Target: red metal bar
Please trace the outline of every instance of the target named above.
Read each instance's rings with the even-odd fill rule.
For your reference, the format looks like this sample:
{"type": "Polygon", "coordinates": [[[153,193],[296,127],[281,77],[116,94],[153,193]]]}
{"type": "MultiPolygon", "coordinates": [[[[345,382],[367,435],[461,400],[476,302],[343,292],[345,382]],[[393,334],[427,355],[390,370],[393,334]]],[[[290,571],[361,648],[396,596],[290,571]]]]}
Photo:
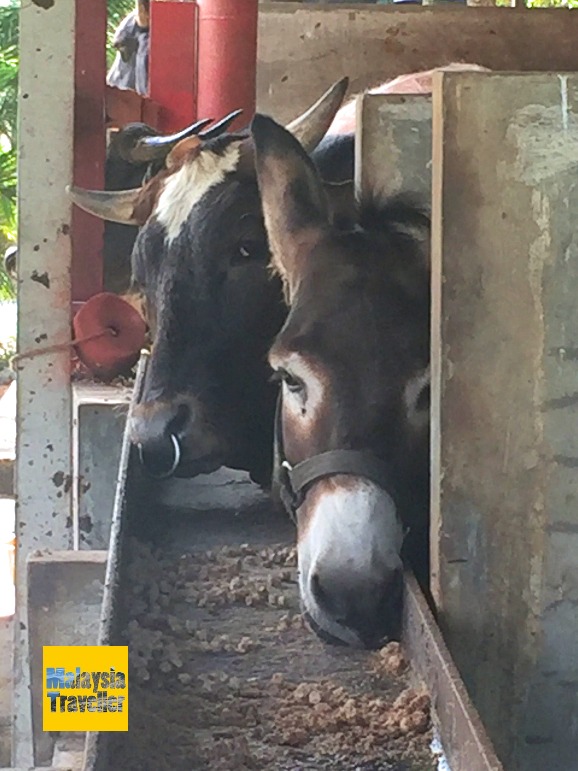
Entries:
{"type": "Polygon", "coordinates": [[[196,44],[197,4],[194,0],[153,0],[150,5],[149,92],[150,99],[160,105],[158,129],[165,133],[171,133],[180,130],[196,120],[196,44]]]}
{"type": "MultiPolygon", "coordinates": [[[[104,184],[105,137],[104,104],[106,69],[106,31],[107,9],[105,0],[76,0],[75,88],[73,174],[74,183],[87,188],[102,189],[104,184]]],[[[102,246],[104,222],[83,212],[77,207],[73,207],[72,220],[72,301],[83,301],[102,290],[103,273],[102,262],[102,246]]]]}
{"type": "Polygon", "coordinates": [[[256,92],[257,28],[258,0],[198,0],[199,11],[198,30],[198,59],[197,112],[200,117],[213,117],[217,120],[233,110],[243,108],[243,113],[233,126],[237,128],[248,124],[255,112],[256,92]]]}

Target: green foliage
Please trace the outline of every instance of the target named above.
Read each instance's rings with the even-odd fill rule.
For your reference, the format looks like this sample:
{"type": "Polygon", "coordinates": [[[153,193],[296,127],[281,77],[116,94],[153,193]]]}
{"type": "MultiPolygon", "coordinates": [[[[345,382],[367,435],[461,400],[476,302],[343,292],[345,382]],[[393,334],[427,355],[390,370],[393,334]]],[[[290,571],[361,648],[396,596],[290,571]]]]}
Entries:
{"type": "Polygon", "coordinates": [[[9,367],[11,358],[16,354],[16,341],[13,337],[1,340],[0,341],[0,371],[9,367]]]}
{"type": "MultiPolygon", "coordinates": [[[[15,2],[0,7],[0,255],[8,245],[16,240],[16,190],[17,178],[16,174],[17,120],[18,62],[18,8],[15,2]]],[[[0,266],[0,300],[13,296],[13,289],[11,281],[0,266]]]]}
{"type": "Polygon", "coordinates": [[[578,0],[526,0],[526,5],[531,8],[578,8],[578,0]]]}
{"type": "Polygon", "coordinates": [[[110,67],[115,57],[115,50],[111,44],[115,30],[122,19],[135,8],[135,4],[134,0],[108,0],[108,8],[107,31],[108,42],[107,49],[107,67],[110,67]]]}

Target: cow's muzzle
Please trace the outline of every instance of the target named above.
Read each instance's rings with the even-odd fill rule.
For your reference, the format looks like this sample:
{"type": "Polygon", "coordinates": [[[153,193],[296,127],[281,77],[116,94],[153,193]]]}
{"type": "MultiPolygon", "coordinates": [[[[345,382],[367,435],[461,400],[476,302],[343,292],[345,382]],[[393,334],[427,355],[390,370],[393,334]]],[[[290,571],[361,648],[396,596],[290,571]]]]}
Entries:
{"type": "Polygon", "coordinates": [[[138,443],[137,447],[141,463],[147,473],[154,478],[161,479],[173,476],[180,463],[182,453],[179,439],[175,434],[171,433],[168,437],[164,437],[155,442],[155,447],[146,449],[142,443],[138,443]]]}

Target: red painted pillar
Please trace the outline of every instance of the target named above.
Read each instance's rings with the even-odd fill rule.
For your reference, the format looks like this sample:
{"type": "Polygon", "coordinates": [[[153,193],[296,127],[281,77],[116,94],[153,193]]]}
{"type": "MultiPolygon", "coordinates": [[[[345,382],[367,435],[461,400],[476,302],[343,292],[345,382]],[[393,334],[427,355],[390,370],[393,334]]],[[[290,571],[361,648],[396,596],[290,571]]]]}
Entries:
{"type": "Polygon", "coordinates": [[[242,108],[243,112],[232,128],[247,125],[255,112],[256,90],[257,30],[258,0],[198,0],[199,11],[198,28],[198,60],[197,111],[199,117],[212,117],[217,120],[233,110],[242,108]]]}
{"type": "MultiPolygon", "coordinates": [[[[76,0],[75,88],[73,172],[74,184],[87,188],[100,189],[104,187],[105,136],[104,107],[106,69],[106,35],[107,7],[106,0],[76,0]]],[[[102,291],[103,276],[102,249],[104,223],[74,206],[72,213],[72,298],[74,302],[84,301],[94,294],[102,291]]]]}
{"type": "Polygon", "coordinates": [[[157,128],[164,133],[172,133],[182,129],[196,120],[196,45],[197,3],[192,0],[152,0],[150,7],[149,97],[160,105],[159,118],[157,128]]]}

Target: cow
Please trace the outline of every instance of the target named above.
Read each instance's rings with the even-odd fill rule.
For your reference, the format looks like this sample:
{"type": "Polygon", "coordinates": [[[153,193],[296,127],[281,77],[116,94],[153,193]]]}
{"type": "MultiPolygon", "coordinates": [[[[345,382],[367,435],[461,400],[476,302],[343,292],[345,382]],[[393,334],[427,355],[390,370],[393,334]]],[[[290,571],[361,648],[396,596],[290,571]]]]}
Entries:
{"type": "MultiPolygon", "coordinates": [[[[166,160],[169,167],[142,189],[118,195],[118,216],[125,222],[142,225],[133,252],[133,281],[144,295],[155,340],[143,396],[131,426],[132,438],[148,471],[156,476],[207,473],[222,465],[248,470],[254,480],[266,486],[270,485],[272,465],[272,444],[276,389],[269,381],[266,352],[286,317],[280,280],[268,273],[269,251],[256,180],[252,139],[245,132],[202,143],[189,140],[178,145],[166,160]]],[[[302,140],[326,183],[336,220],[343,228],[351,227],[356,215],[353,196],[353,134],[323,135],[333,122],[347,85],[345,79],[336,84],[300,120],[288,127],[302,140]]],[[[75,190],[72,195],[79,204],[101,217],[96,193],[75,190]]],[[[431,87],[431,71],[412,75],[417,82],[428,78],[431,87]]]]}
{"type": "Polygon", "coordinates": [[[268,117],[257,115],[252,122],[256,170],[274,271],[283,282],[290,312],[267,355],[281,387],[276,440],[284,499],[297,524],[299,584],[304,613],[312,628],[325,640],[356,646],[379,647],[387,640],[400,639],[403,577],[402,549],[427,584],[428,567],[429,417],[429,217],[423,207],[405,198],[362,201],[354,227],[336,227],[322,181],[310,158],[292,135],[268,117]]]}
{"type": "Polygon", "coordinates": [[[149,39],[150,35],[149,24],[149,0],[137,0],[135,10],[130,13],[121,21],[114,34],[112,44],[117,51],[114,61],[107,74],[106,84],[125,90],[132,90],[143,96],[148,95],[148,81],[149,39]]]}
{"type": "MultiPolygon", "coordinates": [[[[212,471],[222,465],[247,470],[257,483],[269,486],[272,466],[272,425],[276,388],[270,381],[265,352],[286,316],[280,282],[270,276],[268,269],[269,252],[261,211],[252,157],[252,141],[246,132],[224,135],[208,141],[184,140],[167,156],[166,169],[141,190],[106,195],[110,201],[118,200],[117,220],[142,225],[133,250],[133,281],[143,294],[154,341],[141,403],[136,410],[131,428],[132,437],[148,470],[158,477],[173,471],[185,477],[212,471]],[[173,450],[181,456],[175,469],[173,450]],[[129,215],[131,197],[134,209],[129,215]]],[[[346,78],[331,88],[312,108],[288,126],[311,152],[323,137],[344,97],[347,86],[346,78]]],[[[112,216],[99,205],[102,195],[74,189],[70,192],[77,204],[101,216],[112,216]]]]}

